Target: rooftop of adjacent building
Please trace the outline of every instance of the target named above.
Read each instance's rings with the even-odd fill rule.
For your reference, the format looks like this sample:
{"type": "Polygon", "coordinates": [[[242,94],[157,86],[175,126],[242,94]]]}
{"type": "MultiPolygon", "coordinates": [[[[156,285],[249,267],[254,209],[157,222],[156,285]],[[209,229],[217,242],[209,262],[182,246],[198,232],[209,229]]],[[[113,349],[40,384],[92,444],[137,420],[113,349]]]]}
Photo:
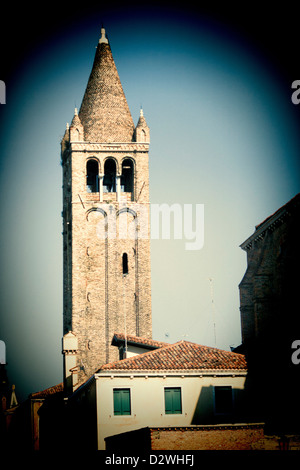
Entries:
{"type": "MultiPolygon", "coordinates": [[[[228,372],[247,373],[247,363],[244,355],[212,347],[202,345],[182,340],[172,344],[132,335],[126,335],[126,341],[132,345],[144,347],[146,351],[129,358],[123,359],[107,364],[103,365],[92,374],[79,388],[84,387],[96,373],[114,371],[154,371],[159,372],[163,371],[167,373],[173,371],[203,371],[228,372]]],[[[29,399],[44,399],[50,396],[60,394],[64,392],[64,384],[60,383],[44,390],[30,394],[29,399]]],[[[119,347],[125,343],[125,333],[115,333],[112,340],[112,344],[119,347]]]]}
{"type": "Polygon", "coordinates": [[[160,341],[156,341],[152,339],[139,337],[138,336],[130,335],[126,335],[126,337],[124,333],[115,333],[113,337],[111,345],[115,346],[119,346],[118,347],[126,343],[125,342],[126,340],[127,344],[129,344],[143,347],[147,349],[155,349],[163,347],[169,345],[169,343],[164,342],[160,341]]]}
{"type": "Polygon", "coordinates": [[[55,394],[63,392],[64,388],[63,383],[58,383],[60,384],[55,385],[41,391],[32,393],[30,394],[29,398],[34,399],[43,399],[55,394]]]}
{"type": "MultiPolygon", "coordinates": [[[[244,355],[194,343],[182,340],[174,344],[162,343],[162,346],[147,352],[111,363],[103,365],[97,372],[116,370],[155,370],[172,371],[187,370],[185,371],[199,370],[234,371],[232,370],[247,371],[247,363],[244,355]]],[[[139,344],[143,344],[144,340],[146,345],[149,340],[141,338],[135,337],[132,340],[139,344]]]]}

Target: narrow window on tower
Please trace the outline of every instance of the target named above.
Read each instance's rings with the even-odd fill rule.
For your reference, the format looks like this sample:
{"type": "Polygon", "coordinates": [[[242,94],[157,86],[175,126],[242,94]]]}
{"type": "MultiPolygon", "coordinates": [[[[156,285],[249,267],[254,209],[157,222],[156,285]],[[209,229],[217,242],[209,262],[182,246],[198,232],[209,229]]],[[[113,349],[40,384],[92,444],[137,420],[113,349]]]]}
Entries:
{"type": "Polygon", "coordinates": [[[105,161],[104,170],[104,175],[103,188],[104,192],[108,193],[111,192],[116,192],[116,165],[115,161],[111,158],[110,158],[105,161]]]}
{"type": "Polygon", "coordinates": [[[125,159],[122,164],[122,168],[121,187],[121,191],[123,192],[127,192],[132,193],[133,191],[133,179],[134,181],[133,174],[133,163],[131,159],[125,159]]]}
{"type": "Polygon", "coordinates": [[[98,176],[99,174],[99,166],[97,161],[93,159],[91,159],[87,161],[86,169],[87,181],[87,192],[92,193],[99,192],[98,176]]]}
{"type": "Polygon", "coordinates": [[[123,275],[128,274],[128,257],[127,253],[123,253],[122,259],[122,263],[123,275]]]}

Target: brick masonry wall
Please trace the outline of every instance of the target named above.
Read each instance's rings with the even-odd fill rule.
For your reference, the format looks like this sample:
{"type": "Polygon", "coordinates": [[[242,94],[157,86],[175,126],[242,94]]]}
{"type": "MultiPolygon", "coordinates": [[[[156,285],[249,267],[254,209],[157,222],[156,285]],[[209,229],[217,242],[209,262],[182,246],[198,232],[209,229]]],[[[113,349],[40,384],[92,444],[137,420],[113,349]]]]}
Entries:
{"type": "Polygon", "coordinates": [[[221,427],[201,428],[189,428],[167,429],[151,430],[151,449],[154,450],[255,450],[260,450],[264,449],[264,434],[262,426],[219,426],[221,427]]]}
{"type": "Polygon", "coordinates": [[[299,339],[300,325],[299,306],[299,278],[298,273],[300,258],[299,238],[300,234],[300,195],[297,195],[268,219],[258,226],[255,232],[245,243],[244,247],[247,251],[247,270],[240,284],[240,304],[243,348],[248,364],[248,377],[245,385],[250,397],[249,415],[256,421],[262,421],[266,423],[265,431],[269,433],[287,434],[299,431],[300,413],[298,393],[299,383],[299,366],[292,361],[292,342],[299,339]]]}
{"type": "Polygon", "coordinates": [[[135,128],[113,57],[109,43],[102,38],[98,43],[92,68],[79,113],[76,108],[70,127],[66,131],[61,144],[63,175],[63,225],[64,291],[64,334],[71,330],[78,340],[77,365],[80,366],[79,379],[80,384],[104,364],[118,359],[118,350],[110,345],[114,332],[124,332],[139,336],[152,337],[151,300],[150,235],[149,228],[146,238],[133,238],[112,237],[108,232],[114,223],[111,219],[111,213],[117,213],[116,222],[119,227],[122,220],[127,219],[128,224],[140,223],[139,218],[140,213],[145,211],[149,221],[149,180],[148,157],[150,133],[145,118],[141,115],[136,128],[135,128]],[[106,158],[112,158],[116,165],[116,175],[118,182],[122,172],[122,161],[127,158],[133,162],[134,180],[131,194],[122,193],[119,202],[116,193],[104,193],[101,203],[102,192],[90,193],[86,189],[87,161],[92,158],[98,162],[98,177],[100,182],[104,172],[106,158]],[[128,274],[123,277],[122,260],[123,252],[128,255],[128,274]],[[117,212],[125,206],[129,207],[129,212],[117,212]]]}
{"type": "Polygon", "coordinates": [[[288,213],[282,222],[275,227],[266,230],[263,237],[253,242],[251,248],[247,250],[247,270],[239,286],[240,294],[240,303],[242,334],[243,342],[252,339],[270,336],[270,332],[281,337],[289,325],[290,333],[286,332],[288,336],[295,327],[296,312],[299,308],[299,301],[297,293],[297,284],[296,277],[291,274],[297,272],[300,258],[298,238],[300,234],[299,225],[299,208],[291,217],[288,213]]]}
{"type": "MultiPolygon", "coordinates": [[[[103,212],[107,213],[108,219],[121,208],[127,207],[139,215],[140,210],[146,211],[149,224],[149,192],[148,151],[129,151],[89,152],[87,143],[85,151],[66,151],[63,161],[64,189],[63,193],[64,239],[64,334],[70,330],[77,336],[79,346],[77,364],[84,365],[80,372],[79,381],[83,381],[98,369],[101,365],[118,359],[118,350],[110,345],[114,332],[125,332],[136,336],[152,337],[151,300],[150,231],[148,224],[147,238],[135,239],[104,238],[105,227],[103,212]],[[99,173],[103,172],[105,158],[115,158],[118,175],[124,158],[132,158],[134,162],[134,200],[128,202],[127,197],[117,202],[115,193],[104,193],[104,203],[99,202],[99,193],[92,194],[86,192],[86,164],[89,158],[96,158],[99,163],[99,173]],[[123,278],[122,265],[122,253],[128,253],[128,275],[123,278]]],[[[132,213],[125,212],[116,217],[117,227],[120,220],[126,218],[128,226],[135,223],[132,213]]]]}

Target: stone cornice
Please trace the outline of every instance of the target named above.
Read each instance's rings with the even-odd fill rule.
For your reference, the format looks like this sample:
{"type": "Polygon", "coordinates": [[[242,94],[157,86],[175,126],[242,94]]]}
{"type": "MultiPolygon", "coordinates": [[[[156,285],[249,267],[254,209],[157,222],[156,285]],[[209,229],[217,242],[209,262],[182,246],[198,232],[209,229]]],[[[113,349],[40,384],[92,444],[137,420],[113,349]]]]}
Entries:
{"type": "Polygon", "coordinates": [[[83,142],[70,142],[70,151],[87,152],[110,152],[108,153],[115,152],[149,152],[149,143],[138,143],[134,142],[122,143],[105,143],[83,142]]]}
{"type": "Polygon", "coordinates": [[[264,221],[255,227],[256,231],[239,246],[245,251],[248,251],[252,249],[254,242],[257,242],[263,239],[267,231],[271,231],[271,232],[275,230],[286,221],[286,219],[294,214],[297,218],[300,204],[300,192],[286,204],[280,208],[273,214],[265,219],[264,221]]]}
{"type": "Polygon", "coordinates": [[[101,371],[95,373],[94,376],[97,379],[103,377],[108,377],[112,378],[117,377],[141,377],[145,376],[149,377],[160,377],[164,378],[175,377],[181,378],[188,377],[196,377],[201,378],[205,376],[218,377],[247,377],[247,370],[231,369],[226,370],[210,369],[186,370],[188,369],[176,370],[159,370],[155,371],[151,370],[132,370],[110,369],[107,370],[101,371]]]}
{"type": "Polygon", "coordinates": [[[266,231],[270,230],[271,231],[275,230],[278,226],[282,224],[287,216],[290,214],[284,209],[273,216],[268,219],[268,220],[257,227],[255,232],[244,242],[240,246],[243,250],[247,251],[251,249],[253,245],[253,243],[263,239],[265,235],[266,231]]]}

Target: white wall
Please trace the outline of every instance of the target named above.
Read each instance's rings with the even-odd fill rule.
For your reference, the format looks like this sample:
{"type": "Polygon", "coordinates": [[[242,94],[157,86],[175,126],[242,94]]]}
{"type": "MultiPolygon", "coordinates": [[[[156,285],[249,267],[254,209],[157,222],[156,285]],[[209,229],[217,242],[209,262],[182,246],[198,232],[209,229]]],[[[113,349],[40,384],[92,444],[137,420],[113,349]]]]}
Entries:
{"type": "Polygon", "coordinates": [[[138,377],[122,376],[107,377],[103,376],[97,376],[97,409],[98,431],[98,449],[105,449],[105,437],[149,426],[157,427],[176,426],[188,426],[192,424],[201,424],[212,423],[217,421],[209,421],[213,417],[223,423],[225,417],[214,417],[213,386],[230,385],[234,390],[234,395],[238,396],[244,387],[245,376],[202,376],[172,376],[164,378],[160,376],[138,376],[138,377]],[[131,416],[114,416],[113,403],[113,388],[129,388],[131,392],[131,416]],[[182,414],[165,414],[164,387],[181,387],[182,403],[182,414]]]}
{"type": "Polygon", "coordinates": [[[131,357],[147,352],[151,351],[150,350],[142,347],[132,345],[128,345],[127,348],[127,358],[131,357]]]}

